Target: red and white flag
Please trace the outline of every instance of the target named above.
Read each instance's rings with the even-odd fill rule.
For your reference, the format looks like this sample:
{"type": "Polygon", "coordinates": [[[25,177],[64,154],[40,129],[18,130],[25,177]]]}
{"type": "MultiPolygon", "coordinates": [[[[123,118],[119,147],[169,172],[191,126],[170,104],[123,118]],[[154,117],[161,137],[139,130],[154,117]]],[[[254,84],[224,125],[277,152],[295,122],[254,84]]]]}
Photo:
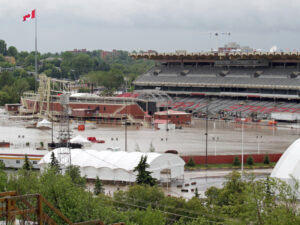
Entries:
{"type": "Polygon", "coordinates": [[[29,13],[24,16],[23,17],[23,22],[24,22],[31,19],[35,19],[36,18],[36,14],[35,9],[30,12],[32,13],[29,13]]]}

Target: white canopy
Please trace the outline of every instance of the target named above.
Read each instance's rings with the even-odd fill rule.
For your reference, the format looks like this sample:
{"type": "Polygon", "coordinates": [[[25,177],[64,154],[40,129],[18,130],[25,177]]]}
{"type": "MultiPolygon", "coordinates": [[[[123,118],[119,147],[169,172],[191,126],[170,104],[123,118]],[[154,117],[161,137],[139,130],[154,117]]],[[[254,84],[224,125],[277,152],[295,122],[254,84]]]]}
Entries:
{"type": "Polygon", "coordinates": [[[51,122],[47,121],[49,120],[44,119],[43,120],[37,123],[37,128],[42,127],[49,127],[50,129],[51,125],[51,122]]]}
{"type": "Polygon", "coordinates": [[[279,160],[276,165],[271,174],[271,177],[282,179],[288,183],[292,184],[291,180],[292,182],[291,176],[293,176],[296,180],[300,181],[300,139],[298,139],[292,143],[284,153],[279,160]]]}
{"type": "Polygon", "coordinates": [[[87,144],[91,144],[91,142],[86,138],[80,135],[77,135],[77,136],[71,139],[70,142],[72,143],[76,143],[85,144],[83,145],[87,144]]]}
{"type": "MultiPolygon", "coordinates": [[[[184,167],[185,163],[178,155],[172,154],[148,153],[116,151],[117,152],[109,151],[86,150],[78,149],[71,149],[71,160],[72,164],[80,167],[81,175],[94,180],[97,176],[102,180],[135,182],[136,178],[136,173],[132,171],[138,164],[142,156],[147,156],[147,162],[150,166],[149,171],[152,172],[151,176],[159,180],[163,179],[167,174],[167,179],[182,178],[184,171],[184,167]]],[[[65,154],[68,149],[64,148],[58,148],[53,151],[56,157],[65,168],[69,163],[69,155],[65,154]]],[[[46,168],[51,161],[51,152],[48,152],[39,162],[41,169],[46,168]]]]}

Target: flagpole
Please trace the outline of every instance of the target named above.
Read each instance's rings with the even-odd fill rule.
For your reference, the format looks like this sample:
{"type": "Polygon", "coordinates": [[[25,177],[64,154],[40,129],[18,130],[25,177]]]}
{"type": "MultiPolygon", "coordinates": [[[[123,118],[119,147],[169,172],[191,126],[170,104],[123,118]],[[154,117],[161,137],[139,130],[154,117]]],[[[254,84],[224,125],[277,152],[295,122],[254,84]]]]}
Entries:
{"type": "Polygon", "coordinates": [[[35,8],[35,93],[37,90],[37,77],[38,73],[37,69],[38,71],[37,64],[37,12],[35,8]]]}

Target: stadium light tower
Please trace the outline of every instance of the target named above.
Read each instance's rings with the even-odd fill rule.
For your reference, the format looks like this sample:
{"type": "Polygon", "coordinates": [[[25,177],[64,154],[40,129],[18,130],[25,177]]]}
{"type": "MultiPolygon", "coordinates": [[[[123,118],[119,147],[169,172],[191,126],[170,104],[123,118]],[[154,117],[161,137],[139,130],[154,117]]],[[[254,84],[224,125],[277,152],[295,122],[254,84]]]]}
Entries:
{"type": "Polygon", "coordinates": [[[241,118],[242,126],[242,138],[241,153],[241,174],[243,177],[244,163],[244,126],[245,118],[241,118]]]}

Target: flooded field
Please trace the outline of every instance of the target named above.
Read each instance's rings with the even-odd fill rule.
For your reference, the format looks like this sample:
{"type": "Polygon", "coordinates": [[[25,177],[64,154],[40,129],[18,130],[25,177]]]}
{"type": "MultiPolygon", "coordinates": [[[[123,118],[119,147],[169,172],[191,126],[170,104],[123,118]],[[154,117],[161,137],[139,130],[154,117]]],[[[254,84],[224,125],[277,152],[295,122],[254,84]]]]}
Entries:
{"type": "MultiPolygon", "coordinates": [[[[242,124],[222,121],[209,121],[208,132],[208,152],[210,155],[219,154],[240,154],[243,142],[244,147],[244,153],[275,153],[282,152],[294,141],[299,137],[299,129],[291,128],[292,125],[268,126],[245,124],[242,130],[242,124]],[[243,134],[243,140],[242,142],[242,132],[243,134]]],[[[156,152],[163,152],[167,150],[176,150],[183,155],[204,155],[206,142],[205,135],[205,120],[198,119],[193,122],[192,127],[184,127],[181,129],[172,130],[168,131],[164,130],[156,130],[153,128],[148,128],[132,126],[128,126],[127,133],[128,151],[135,151],[138,147],[141,152],[147,152],[152,142],[156,152]]],[[[24,128],[29,122],[6,120],[2,119],[0,122],[0,141],[8,141],[14,144],[15,147],[25,147],[26,142],[31,142],[31,148],[39,146],[40,142],[46,143],[51,142],[51,130],[41,130],[24,128]]],[[[100,150],[104,150],[109,147],[120,147],[123,151],[125,148],[125,130],[124,126],[110,125],[101,125],[91,126],[88,123],[85,131],[77,131],[77,124],[71,124],[72,136],[74,137],[79,134],[85,137],[93,136],[106,142],[103,144],[93,144],[91,148],[100,150]]],[[[57,132],[60,127],[56,123],[54,126],[54,139],[56,142],[57,132]]]]}

